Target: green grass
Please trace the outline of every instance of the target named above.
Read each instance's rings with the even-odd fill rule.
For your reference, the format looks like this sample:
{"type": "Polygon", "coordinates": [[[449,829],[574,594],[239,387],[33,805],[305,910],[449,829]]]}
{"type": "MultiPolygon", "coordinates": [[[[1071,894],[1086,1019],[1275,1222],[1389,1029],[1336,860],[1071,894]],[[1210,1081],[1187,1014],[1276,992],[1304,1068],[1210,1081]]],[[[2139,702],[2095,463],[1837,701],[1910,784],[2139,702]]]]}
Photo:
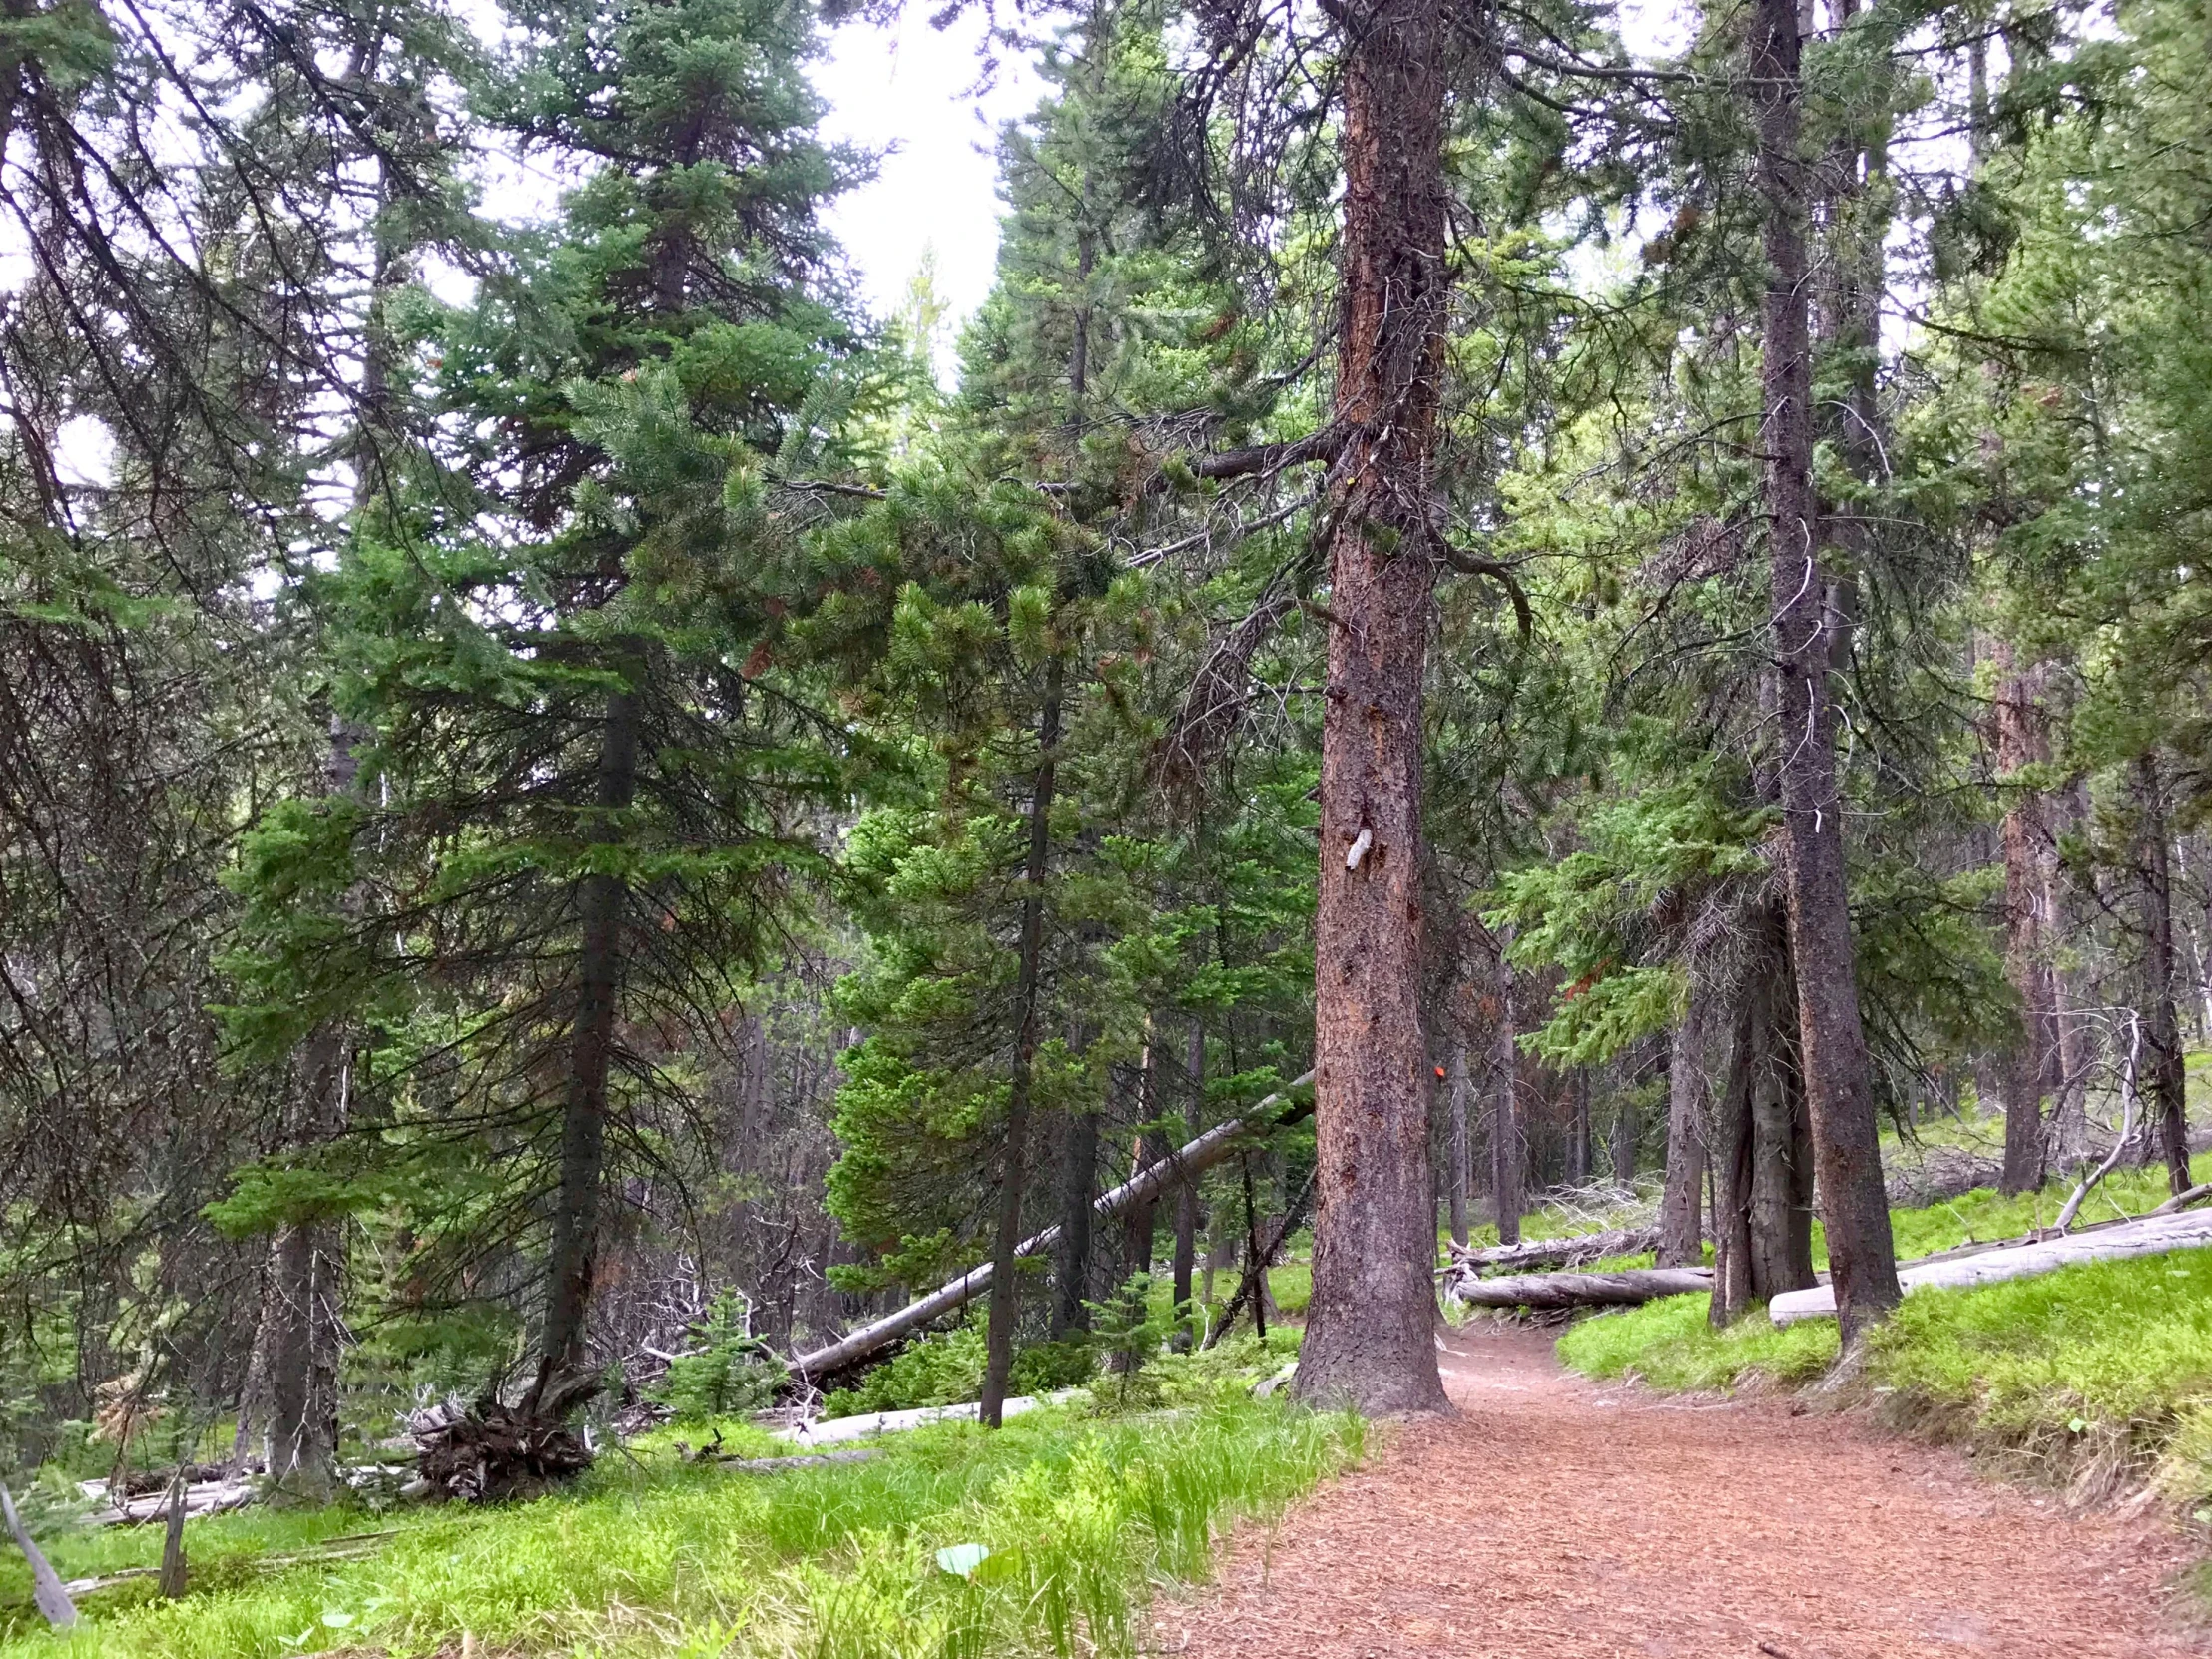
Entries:
{"type": "Polygon", "coordinates": [[[1557,1348],[1563,1363],[1589,1376],[1610,1379],[1631,1376],[1667,1391],[1732,1389],[1757,1376],[1783,1382],[1800,1382],[1821,1374],[1836,1357],[1838,1335],[1832,1322],[1811,1322],[1779,1329],[1757,1316],[1716,1334],[1707,1324],[1709,1297],[1702,1294],[1666,1298],[1621,1313],[1582,1320],[1563,1336],[1557,1348]]]}
{"type": "MultiPolygon", "coordinates": [[[[2150,1475],[2170,1496],[2193,1503],[2212,1497],[2212,1252],[2197,1250],[2122,1261],[2080,1264],[2055,1273],[1971,1289],[1916,1292],[1872,1337],[1864,1382],[1891,1420],[1935,1437],[2030,1456],[2046,1472],[2098,1493],[2150,1475]]],[[[1756,1315],[1721,1333],[1707,1326],[1707,1297],[1697,1294],[1580,1321],[1559,1342],[1564,1363],[1601,1379],[1631,1376],[1665,1390],[1725,1391],[1759,1382],[1795,1386],[1821,1376],[1837,1355],[1834,1323],[1808,1322],[1780,1330],[1756,1315]]],[[[1986,1190],[1892,1218],[1901,1259],[2021,1234],[2051,1221],[2070,1188],[2057,1185],[2011,1200],[1986,1190]]],[[[2141,1214],[2165,1198],[2163,1171],[2124,1171],[2109,1177],[2083,1217],[2141,1214]]],[[[2200,1181],[2212,1157],[2199,1157],[2200,1181]]]]}
{"type": "MultiPolygon", "coordinates": [[[[166,1605],[138,1585],[92,1598],[87,1625],[68,1637],[32,1631],[20,1561],[0,1581],[6,1659],[149,1656],[164,1659],[264,1659],[328,1649],[407,1656],[457,1649],[465,1631],[497,1653],[873,1656],[1131,1652],[1133,1614],[1154,1579],[1205,1579],[1215,1538],[1239,1516],[1267,1517],[1363,1450],[1360,1423],[1215,1389],[1211,1403],[1162,1416],[1101,1420],[1058,1409],[1023,1415],[995,1434],[950,1424],[895,1438],[874,1461],[771,1476],[608,1456],[575,1492],[502,1509],[414,1512],[398,1523],[352,1514],[355,1529],[400,1528],[363,1560],[256,1571],[253,1563],[331,1535],[343,1514],[232,1516],[188,1525],[194,1592],[166,1605]],[[938,1570],[936,1550],[976,1541],[993,1552],[971,1581],[938,1570]]],[[[52,1553],[65,1577],[157,1556],[158,1528],[56,1540],[52,1553]]]]}

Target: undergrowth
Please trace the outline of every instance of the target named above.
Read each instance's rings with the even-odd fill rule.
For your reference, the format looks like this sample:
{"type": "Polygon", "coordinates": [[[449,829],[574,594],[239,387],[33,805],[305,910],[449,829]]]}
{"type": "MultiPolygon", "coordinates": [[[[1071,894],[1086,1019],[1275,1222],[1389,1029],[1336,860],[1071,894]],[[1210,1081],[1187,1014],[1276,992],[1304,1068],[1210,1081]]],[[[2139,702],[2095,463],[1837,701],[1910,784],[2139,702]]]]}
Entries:
{"type": "MultiPolygon", "coordinates": [[[[461,1650],[465,1634],[488,1653],[811,1655],[823,1659],[1132,1652],[1134,1612],[1154,1578],[1205,1579],[1215,1537],[1238,1517],[1271,1518],[1318,1479],[1362,1454],[1364,1430],[1356,1418],[1321,1416],[1221,1387],[1204,1404],[1153,1417],[1100,1419],[1066,1409],[1031,1412],[994,1433],[952,1423],[893,1438],[874,1460],[766,1476],[654,1458],[606,1457],[574,1492],[493,1510],[416,1513],[399,1522],[354,1516],[356,1527],[395,1530],[361,1559],[280,1564],[283,1554],[317,1538],[329,1517],[237,1516],[188,1525],[194,1592],[180,1602],[156,1602],[142,1583],[93,1598],[87,1625],[68,1635],[34,1631],[20,1562],[0,1582],[0,1612],[11,1619],[5,1659],[275,1659],[306,1650],[409,1657],[461,1650]],[[966,1574],[944,1570],[937,1552],[978,1543],[988,1551],[966,1574]]],[[[66,1536],[52,1550],[64,1575],[93,1570],[84,1553],[115,1546],[66,1536]]],[[[128,1534],[142,1556],[159,1552],[158,1529],[128,1534]]]]}

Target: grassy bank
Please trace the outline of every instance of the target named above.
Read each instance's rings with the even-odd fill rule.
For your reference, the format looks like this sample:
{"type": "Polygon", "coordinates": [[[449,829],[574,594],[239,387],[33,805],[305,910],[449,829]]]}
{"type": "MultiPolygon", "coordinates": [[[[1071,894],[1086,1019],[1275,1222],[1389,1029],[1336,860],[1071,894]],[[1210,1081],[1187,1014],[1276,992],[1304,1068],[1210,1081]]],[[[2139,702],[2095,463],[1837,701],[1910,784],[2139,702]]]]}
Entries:
{"type": "MultiPolygon", "coordinates": [[[[353,1514],[354,1531],[389,1532],[355,1560],[288,1560],[343,1530],[341,1511],[310,1515],[243,1514],[188,1525],[194,1591],[179,1603],[155,1602],[145,1580],[91,1598],[86,1626],[66,1637],[33,1629],[20,1559],[0,1576],[6,1659],[148,1656],[163,1659],[262,1659],[326,1650],[406,1656],[460,1651],[465,1635],[486,1652],[872,1656],[1130,1652],[1133,1615],[1154,1578],[1204,1579],[1214,1538],[1238,1517],[1269,1516],[1362,1450],[1360,1425],[1222,1391],[1210,1403],[1146,1417],[1098,1419],[1060,1408],[1019,1417],[995,1434],[953,1424],[892,1438],[873,1461],[765,1476],[683,1464],[667,1451],[606,1458],[572,1494],[494,1510],[411,1511],[398,1521],[353,1514]],[[942,1569],[937,1551],[977,1543],[991,1552],[969,1577],[942,1569]]],[[[66,1577],[155,1559],[159,1529],[58,1536],[51,1552],[66,1577]]]]}
{"type": "MultiPolygon", "coordinates": [[[[2073,1266],[2056,1273],[1972,1289],[1917,1292],[1873,1337],[1861,1393],[1900,1427],[2009,1457],[2091,1498],[2145,1478],[2192,1507],[2212,1500],[2212,1251],[2073,1266]]],[[[1560,1357],[1575,1369],[1598,1378],[1632,1377],[1671,1390],[1727,1390],[1753,1383],[1794,1387],[1821,1376],[1837,1355],[1834,1323],[1810,1322],[1779,1330],[1757,1315],[1724,1332],[1710,1330],[1702,1294],[1581,1321],[1560,1341],[1560,1357]]],[[[2021,1234],[2052,1219],[2066,1191],[2055,1187],[2011,1200],[1985,1190],[1924,1209],[1892,1213],[1901,1258],[2021,1234]]],[[[2130,1172],[2110,1179],[2083,1216],[2141,1215],[2165,1197],[2162,1172],[2130,1172]]],[[[2199,1157],[2197,1179],[2204,1180],[2212,1157],[2199,1157]]]]}

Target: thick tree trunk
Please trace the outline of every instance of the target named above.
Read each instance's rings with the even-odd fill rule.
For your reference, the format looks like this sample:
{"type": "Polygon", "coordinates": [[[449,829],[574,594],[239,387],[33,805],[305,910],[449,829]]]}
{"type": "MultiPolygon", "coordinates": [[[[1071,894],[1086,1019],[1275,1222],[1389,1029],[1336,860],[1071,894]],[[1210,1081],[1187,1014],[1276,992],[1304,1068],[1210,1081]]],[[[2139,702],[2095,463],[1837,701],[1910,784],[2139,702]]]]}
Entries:
{"type": "Polygon", "coordinates": [[[2185,1095],[2185,1063],[2175,993],[2176,961],[2172,910],[2168,821],[2164,787],[2155,753],[2147,752],[2136,760],[2134,778],[2142,900],[2144,1028],[2148,1085],[2146,1099],[2150,1123],[2156,1125],[2155,1142],[2167,1165],[2171,1191],[2178,1195],[2191,1185],[2185,1095]]]}
{"type": "Polygon", "coordinates": [[[1771,913],[1769,963],[1760,995],[1763,1044],[1751,1094],[1752,1162],[1750,1196],[1751,1294],[1758,1301],[1815,1284],[1811,1231],[1814,1191],[1811,1137],[1795,1029],[1795,1009],[1784,917],[1771,913]]]}
{"type": "Polygon", "coordinates": [[[1347,1403],[1369,1412],[1444,1409],[1434,1345],[1434,1220],[1420,999],[1423,946],[1420,843],[1423,657],[1435,568],[1433,463],[1448,293],[1443,142],[1448,35],[1437,0],[1349,0],[1334,9],[1343,33],[1344,214],[1340,350],[1334,416],[1345,443],[1332,473],[1328,669],[1323,721],[1321,869],[1316,927],[1317,1211],[1312,1301],[1296,1387],[1303,1398],[1347,1403]]]}
{"type": "Polygon", "coordinates": [[[1512,1004],[1513,972],[1501,938],[1499,951],[1489,1135],[1492,1212],[1501,1245],[1518,1243],[1525,1196],[1523,1141],[1520,1109],[1520,1058],[1512,1004]]]}
{"type": "MultiPolygon", "coordinates": [[[[623,931],[629,891],[622,875],[604,871],[584,877],[579,894],[582,929],[561,1134],[560,1185],[554,1213],[539,1371],[528,1404],[533,1409],[549,1398],[564,1376],[581,1371],[595,1268],[614,1032],[625,949],[623,931]]],[[[634,691],[612,694],[603,725],[592,838],[610,843],[620,834],[614,819],[634,800],[640,720],[639,701],[634,691]]]]}
{"type": "Polygon", "coordinates": [[[1051,1334],[1056,1341],[1074,1331],[1088,1330],[1093,1204],[1095,1197],[1099,1120],[1094,1112],[1079,1112],[1068,1121],[1062,1173],[1062,1220],[1056,1267],[1057,1292],[1051,1334]]]}
{"type": "Polygon", "coordinates": [[[1469,1182],[1470,1148],[1468,1101],[1469,1081],[1465,1040],[1454,1034],[1451,1040],[1446,1079],[1449,1118],[1448,1123],[1446,1193],[1449,1236],[1454,1244],[1465,1247],[1468,1237],[1467,1204],[1469,1182]]]}
{"type": "Polygon", "coordinates": [[[1879,1131],[1859,1007],[1845,870],[1830,678],[1829,584],[1821,563],[1820,519],[1813,491],[1806,171],[1801,154],[1800,24],[1795,0],[1757,0],[1752,23],[1751,88],[1759,145],[1759,183],[1765,202],[1764,252],[1769,270],[1762,312],[1765,490],[1771,551],[1784,855],[1792,957],[1797,971],[1801,1048],[1814,1137],[1818,1187],[1846,1347],[1900,1298],[1879,1149],[1879,1131]]]}
{"type": "MultiPolygon", "coordinates": [[[[1996,1064],[2005,1121],[2004,1155],[1999,1191],[2014,1196],[2041,1188],[2047,1156],[2043,1103],[2058,1065],[2057,985],[2049,959],[2050,840],[2039,793],[2020,789],[2001,823],[2000,833],[2005,879],[2005,971],[2021,1005],[2022,1035],[1996,1064]]],[[[2015,672],[2010,647],[2000,642],[1991,650],[2001,675],[1994,702],[1995,766],[2002,777],[2049,758],[2040,702],[2043,676],[2033,671],[2015,672]]]]}
{"type": "Polygon", "coordinates": [[[1660,1212],[1660,1241],[1655,1262],[1662,1267],[1699,1266],[1703,1257],[1702,1192],[1706,1177],[1705,1121],[1708,1084],[1704,1056],[1707,1008],[1693,980],[1689,1007],[1670,1037],[1668,1137],[1660,1212]]]}
{"type": "Polygon", "coordinates": [[[1796,1016],[1784,919],[1769,909],[1752,916],[1753,940],[1738,987],[1738,1018],[1723,1096],[1713,1115],[1708,1141],[1712,1159],[1716,1283],[1710,1317],[1715,1327],[1733,1322],[1753,1305],[1815,1283],[1811,1249],[1812,1187],[1809,1135],[1794,1038],[1796,1016]]]}
{"type": "Polygon", "coordinates": [[[1044,909],[1050,847],[1050,815],[1055,792],[1063,681],[1062,658],[1050,658],[1039,725],[1039,757],[1032,788],[1017,976],[1016,1028],[1007,1117],[1003,1133],[999,1203],[986,1334],[986,1364],[979,1404],[979,1419],[985,1427],[999,1428],[1012,1365],[1018,1302],[1017,1261],[1026,1170],[1028,1124],[1036,1054],[1041,1034],[1044,909]]]}

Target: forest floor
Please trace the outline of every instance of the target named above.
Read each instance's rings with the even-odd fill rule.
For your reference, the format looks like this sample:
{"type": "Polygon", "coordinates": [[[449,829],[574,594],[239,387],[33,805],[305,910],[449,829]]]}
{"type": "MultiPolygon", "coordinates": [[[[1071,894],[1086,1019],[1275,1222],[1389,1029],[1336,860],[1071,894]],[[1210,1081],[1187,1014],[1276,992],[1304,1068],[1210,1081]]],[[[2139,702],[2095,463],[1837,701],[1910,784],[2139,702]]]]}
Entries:
{"type": "Polygon", "coordinates": [[[1482,1323],[1451,1335],[1442,1370],[1456,1414],[1399,1425],[1363,1468],[1325,1486],[1274,1529],[1244,1528],[1211,1589],[1153,1603],[1150,1650],[1208,1659],[1348,1659],[1431,1652],[1460,1659],[2107,1659],[2212,1653],[2183,1576],[2196,1559],[2185,1538],[2157,1519],[2067,1512],[2056,1497],[1979,1477],[1958,1454],[1904,1441],[1851,1413],[1812,1411],[1786,1398],[1691,1399],[1577,1378],[1559,1367],[1547,1331],[1482,1323]]]}

